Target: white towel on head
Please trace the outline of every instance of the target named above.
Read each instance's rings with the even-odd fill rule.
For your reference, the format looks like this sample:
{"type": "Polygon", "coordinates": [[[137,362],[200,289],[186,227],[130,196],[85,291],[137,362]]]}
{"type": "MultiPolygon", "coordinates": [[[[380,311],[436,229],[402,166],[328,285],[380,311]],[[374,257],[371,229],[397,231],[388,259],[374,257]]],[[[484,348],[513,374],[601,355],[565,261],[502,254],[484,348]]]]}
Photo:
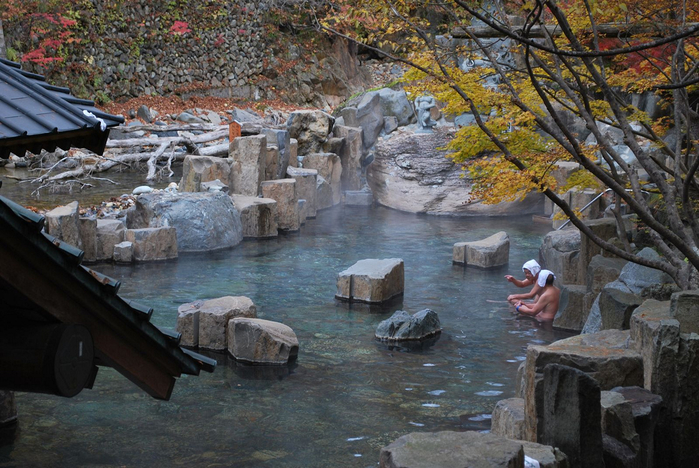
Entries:
{"type": "Polygon", "coordinates": [[[540,272],[541,268],[537,261],[532,259],[532,260],[527,261],[522,267],[523,271],[525,270],[529,270],[533,276],[535,276],[540,272]]]}
{"type": "Polygon", "coordinates": [[[546,281],[548,277],[549,276],[553,276],[555,280],[555,276],[553,272],[549,270],[541,270],[539,276],[537,280],[537,284],[541,287],[543,287],[546,285],[546,281]]]}

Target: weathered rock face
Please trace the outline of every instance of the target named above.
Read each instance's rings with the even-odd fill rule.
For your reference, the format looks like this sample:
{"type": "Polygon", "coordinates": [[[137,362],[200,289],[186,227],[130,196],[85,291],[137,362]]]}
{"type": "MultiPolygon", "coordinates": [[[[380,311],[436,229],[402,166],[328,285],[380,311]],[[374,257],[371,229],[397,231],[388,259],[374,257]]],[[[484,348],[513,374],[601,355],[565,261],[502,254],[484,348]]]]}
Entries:
{"type": "Polygon", "coordinates": [[[79,218],[79,227],[82,244],[82,249],[84,252],[83,262],[91,262],[96,261],[97,253],[97,218],[93,216],[89,217],[83,217],[79,218]]]}
{"type": "Polygon", "coordinates": [[[133,262],[134,258],[134,248],[133,243],[128,241],[124,241],[114,246],[114,250],[113,259],[115,263],[120,264],[128,264],[133,262]]]}
{"type": "Polygon", "coordinates": [[[467,203],[471,195],[471,183],[467,177],[462,178],[461,168],[445,157],[447,151],[435,149],[445,146],[453,137],[453,133],[443,128],[437,128],[432,134],[418,134],[401,129],[378,141],[374,151],[375,159],[367,168],[367,181],[372,190],[375,200],[381,205],[407,212],[443,215],[455,215],[502,216],[516,214],[531,214],[543,212],[543,197],[540,193],[527,196],[523,202],[502,203],[495,205],[485,205],[479,202],[467,203]]]}
{"type": "Polygon", "coordinates": [[[157,192],[139,196],[134,207],[127,214],[127,224],[130,229],[138,229],[150,227],[174,227],[176,231],[178,252],[191,252],[215,250],[232,247],[241,242],[243,237],[240,215],[229,196],[221,192],[205,193],[182,193],[172,194],[165,192],[157,192]]]}
{"type": "Polygon", "coordinates": [[[404,292],[404,264],[402,259],[392,258],[390,259],[370,259],[360,260],[351,267],[339,273],[337,283],[337,292],[335,297],[342,300],[372,303],[384,302],[404,292]]]}
{"type": "Polygon", "coordinates": [[[298,199],[306,200],[305,209],[306,217],[315,218],[317,214],[317,204],[316,200],[317,196],[317,181],[318,171],[314,169],[305,169],[293,167],[289,167],[287,170],[287,177],[292,178],[296,181],[296,191],[298,199]]]}
{"type": "MultiPolygon", "coordinates": [[[[157,228],[128,229],[125,234],[125,240],[132,243],[133,248],[132,253],[134,261],[144,261],[165,260],[177,258],[178,254],[176,229],[173,227],[161,227],[157,228]]],[[[115,248],[115,259],[116,257],[116,246],[115,248]]]]}
{"type": "Polygon", "coordinates": [[[640,387],[616,387],[610,391],[601,392],[603,442],[605,466],[612,467],[653,467],[653,459],[654,433],[661,407],[662,398],[640,387]]]}
{"type": "Polygon", "coordinates": [[[389,341],[420,340],[427,338],[441,332],[441,326],[437,313],[429,309],[424,309],[411,316],[408,312],[401,310],[395,312],[390,318],[383,321],[378,325],[375,334],[376,338],[389,341]]]}
{"type": "Polygon", "coordinates": [[[290,165],[291,153],[291,141],[289,132],[287,130],[267,128],[263,128],[262,131],[267,138],[268,145],[276,146],[277,152],[275,155],[276,162],[275,160],[276,173],[269,179],[280,179],[286,177],[286,168],[290,165]]]}
{"type": "Polygon", "coordinates": [[[509,260],[509,252],[510,244],[509,237],[506,232],[501,231],[485,239],[477,241],[455,243],[453,249],[453,263],[461,264],[483,268],[490,268],[502,266],[508,264],[509,260]]]}
{"type": "Polygon", "coordinates": [[[699,336],[695,333],[680,333],[681,323],[671,315],[670,301],[647,300],[635,310],[631,320],[631,330],[632,346],[642,354],[644,369],[644,388],[662,397],[664,409],[661,413],[656,434],[663,434],[662,439],[657,437],[655,445],[655,460],[668,460],[667,466],[692,466],[699,455],[699,446],[696,442],[696,434],[699,429],[699,383],[696,377],[699,373],[699,336]]]}
{"type": "Polygon", "coordinates": [[[298,154],[304,156],[308,154],[322,152],[323,145],[331,131],[335,120],[331,115],[319,110],[300,110],[291,113],[287,121],[287,129],[291,138],[297,139],[298,145],[298,154]]]}
{"type": "Polygon", "coordinates": [[[680,333],[699,333],[699,291],[694,290],[690,291],[683,291],[671,294],[670,315],[680,323],[680,333]]]}
{"type": "Polygon", "coordinates": [[[561,287],[561,294],[559,306],[559,310],[554,319],[553,326],[564,330],[581,331],[586,323],[589,312],[589,307],[586,311],[584,304],[584,299],[587,293],[587,286],[583,285],[570,285],[566,284],[561,287]]]}
{"type": "Polygon", "coordinates": [[[491,433],[503,437],[510,439],[520,440],[524,439],[524,399],[520,398],[512,398],[498,401],[493,411],[491,421],[491,433]]]}
{"type": "MultiPolygon", "coordinates": [[[[593,243],[587,236],[581,236],[580,240],[581,244],[578,265],[578,277],[581,281],[587,278],[587,269],[590,262],[594,256],[603,252],[598,245],[593,243]]],[[[613,219],[602,218],[602,219],[587,220],[583,222],[597,235],[604,240],[608,240],[616,236],[616,221],[613,219]]]]}
{"type": "Polygon", "coordinates": [[[544,406],[542,442],[558,448],[564,452],[570,461],[571,466],[583,468],[597,468],[603,466],[600,400],[600,386],[594,379],[579,369],[557,364],[548,364],[544,369],[544,406]]]}
{"type": "Polygon", "coordinates": [[[339,156],[333,153],[312,153],[305,156],[303,160],[303,169],[313,169],[317,170],[319,175],[329,184],[332,191],[332,204],[336,205],[340,203],[342,194],[341,180],[342,174],[342,165],[339,156]]]}
{"type": "Polygon", "coordinates": [[[206,182],[218,180],[225,184],[229,184],[231,160],[208,156],[199,156],[189,155],[185,157],[183,164],[183,174],[179,186],[179,191],[186,192],[198,192],[202,191],[202,182],[206,182]]]}
{"type": "Polygon", "coordinates": [[[564,229],[559,231],[554,231],[547,233],[540,249],[540,256],[541,264],[546,268],[554,272],[557,278],[564,284],[584,284],[584,278],[578,278],[578,261],[580,250],[581,235],[579,229],[564,229]]]}
{"type": "Polygon", "coordinates": [[[228,349],[235,359],[244,362],[261,365],[283,365],[296,358],[298,354],[299,342],[293,330],[284,324],[260,319],[242,318],[234,318],[228,325],[228,349]]]}
{"type": "Polygon", "coordinates": [[[98,261],[110,260],[113,258],[114,246],[123,241],[126,228],[122,221],[114,219],[98,219],[96,225],[96,254],[95,259],[98,261]]]}
{"type": "Polygon", "coordinates": [[[275,199],[252,197],[241,195],[233,195],[231,197],[241,216],[242,230],[244,238],[262,238],[275,237],[278,235],[277,216],[277,203],[275,199]]]}
{"type": "Polygon", "coordinates": [[[45,214],[47,233],[65,242],[78,248],[82,248],[82,243],[80,233],[78,202],[74,201],[67,205],[57,207],[45,214]]]}
{"type": "Polygon", "coordinates": [[[641,356],[637,351],[628,348],[629,331],[609,330],[589,335],[581,335],[558,341],[547,346],[528,346],[524,377],[525,421],[526,439],[532,441],[541,440],[543,428],[542,423],[544,398],[543,381],[544,368],[549,364],[560,364],[582,370],[588,374],[598,382],[601,390],[608,390],[617,386],[629,386],[640,385],[643,380],[643,362],[641,356]]]}
{"type": "Polygon", "coordinates": [[[361,166],[363,159],[364,153],[362,141],[362,129],[338,125],[334,125],[333,134],[337,137],[343,138],[345,142],[338,154],[340,158],[342,168],[341,181],[342,190],[357,190],[361,188],[361,166]]]}
{"type": "Polygon", "coordinates": [[[242,296],[226,296],[219,298],[194,302],[181,305],[178,309],[178,315],[176,329],[182,334],[181,344],[185,346],[198,347],[214,350],[227,350],[227,330],[231,319],[238,317],[245,317],[252,318],[256,317],[256,307],[249,298],[242,296]]]}
{"type": "Polygon", "coordinates": [[[300,227],[298,197],[296,191],[296,181],[292,178],[271,181],[266,181],[262,183],[262,193],[265,198],[274,199],[277,203],[277,225],[279,230],[290,231],[297,231],[300,227]]]}
{"type": "Polygon", "coordinates": [[[229,154],[229,158],[232,159],[229,185],[231,193],[252,196],[258,196],[261,183],[264,179],[266,163],[267,140],[265,135],[254,135],[236,138],[230,143],[229,154]]]}
{"type": "Polygon", "coordinates": [[[563,468],[568,466],[566,456],[560,451],[548,446],[503,438],[493,434],[474,432],[460,432],[444,431],[433,433],[411,433],[401,437],[389,445],[381,449],[379,467],[384,468],[448,468],[461,467],[484,468],[524,468],[525,456],[536,460],[541,468],[563,468]]]}
{"type": "Polygon", "coordinates": [[[618,279],[621,271],[628,261],[622,259],[606,257],[602,255],[596,255],[591,260],[588,266],[586,283],[589,293],[598,294],[608,284],[618,279]]]}

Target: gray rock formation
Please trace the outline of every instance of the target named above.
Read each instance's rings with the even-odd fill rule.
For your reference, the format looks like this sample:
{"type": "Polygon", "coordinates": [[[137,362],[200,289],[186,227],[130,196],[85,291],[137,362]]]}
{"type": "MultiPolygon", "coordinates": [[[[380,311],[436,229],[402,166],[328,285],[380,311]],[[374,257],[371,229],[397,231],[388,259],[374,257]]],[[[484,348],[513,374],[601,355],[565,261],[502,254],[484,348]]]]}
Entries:
{"type": "Polygon", "coordinates": [[[232,195],[231,197],[237,210],[240,212],[242,227],[242,233],[244,238],[264,238],[275,237],[278,235],[277,214],[277,201],[270,198],[264,198],[252,197],[241,195],[232,195]]]}
{"type": "Polygon", "coordinates": [[[227,332],[230,320],[239,317],[256,318],[256,307],[250,299],[244,296],[226,296],[220,298],[197,301],[181,305],[178,309],[176,330],[182,334],[180,343],[185,346],[199,347],[218,351],[228,349],[227,332]]]}
{"type": "Polygon", "coordinates": [[[375,159],[367,168],[367,181],[374,195],[375,200],[381,205],[407,212],[443,215],[474,215],[501,216],[515,214],[531,214],[540,213],[543,209],[543,199],[541,194],[531,194],[521,202],[503,203],[495,205],[485,205],[479,202],[467,203],[471,196],[471,183],[468,177],[462,177],[461,166],[446,158],[447,151],[437,149],[445,146],[453,137],[453,133],[444,128],[437,128],[432,134],[416,134],[408,130],[400,128],[388,138],[384,138],[377,142],[374,152],[375,159]]]}
{"type": "Polygon", "coordinates": [[[501,231],[479,241],[461,242],[454,244],[453,249],[453,263],[461,264],[483,268],[492,268],[507,265],[509,261],[509,254],[510,244],[509,237],[506,232],[501,231]]]}
{"type": "Polygon", "coordinates": [[[342,168],[341,179],[341,184],[342,190],[358,190],[362,187],[361,176],[362,163],[365,155],[362,140],[362,129],[338,125],[336,124],[333,129],[333,134],[337,137],[343,138],[345,142],[338,154],[340,158],[342,168]]]}
{"type": "Polygon", "coordinates": [[[107,261],[113,259],[114,245],[121,243],[124,239],[126,228],[123,222],[119,220],[106,218],[104,219],[97,219],[96,226],[96,250],[95,261],[107,261]]]}
{"type": "Polygon", "coordinates": [[[228,325],[228,350],[236,360],[257,365],[283,365],[296,358],[298,354],[299,343],[296,335],[291,328],[283,324],[266,320],[250,318],[233,318],[228,325]]]}
{"type": "Polygon", "coordinates": [[[296,181],[292,178],[270,181],[266,181],[262,183],[262,193],[265,198],[272,199],[277,202],[276,215],[277,226],[279,230],[288,231],[298,231],[300,227],[300,223],[298,199],[296,188],[296,181]]]}
{"type": "Polygon", "coordinates": [[[402,259],[396,258],[388,259],[367,259],[359,261],[349,268],[339,273],[337,281],[337,292],[335,297],[342,300],[371,303],[379,303],[384,302],[404,292],[404,264],[402,259]]]}
{"type": "Polygon", "coordinates": [[[82,243],[80,235],[79,216],[79,208],[77,200],[66,205],[57,207],[45,214],[46,224],[46,231],[51,235],[69,244],[78,248],[82,248],[82,243]]]}
{"type": "Polygon", "coordinates": [[[332,204],[336,205],[341,202],[342,190],[341,180],[343,168],[339,156],[333,153],[310,153],[303,158],[303,169],[313,169],[318,171],[318,176],[322,177],[330,186],[332,193],[332,204]]]}
{"type": "Polygon", "coordinates": [[[635,350],[628,347],[629,331],[609,330],[589,335],[581,335],[558,341],[547,346],[528,346],[524,375],[525,423],[526,439],[532,441],[540,441],[543,433],[542,423],[544,398],[543,375],[545,366],[551,364],[560,364],[582,370],[588,374],[598,382],[601,390],[608,390],[617,386],[629,386],[640,385],[643,381],[643,361],[641,355],[635,350]]]}
{"type": "Polygon", "coordinates": [[[491,433],[509,439],[524,440],[524,399],[520,398],[511,398],[498,401],[493,411],[491,419],[491,433]]]}
{"type": "Polygon", "coordinates": [[[541,468],[563,468],[568,466],[566,456],[556,449],[538,444],[508,439],[492,434],[473,432],[460,432],[444,431],[433,433],[411,433],[403,436],[381,449],[379,464],[380,468],[453,468],[457,467],[488,468],[524,468],[525,455],[538,461],[541,468]]]}
{"type": "Polygon", "coordinates": [[[287,167],[287,177],[292,178],[296,181],[296,189],[298,200],[302,199],[306,201],[304,210],[307,218],[315,218],[317,214],[317,183],[318,171],[314,169],[310,169],[291,167],[287,167]]]}
{"type": "Polygon", "coordinates": [[[0,426],[7,425],[14,423],[17,419],[17,410],[15,402],[14,393],[9,391],[0,390],[0,426]]]}
{"type": "Polygon", "coordinates": [[[202,189],[202,183],[216,180],[217,179],[224,184],[230,184],[231,172],[231,160],[209,156],[201,156],[187,155],[184,160],[183,165],[183,174],[178,189],[182,192],[195,192],[206,191],[202,189]]]}
{"type": "Polygon", "coordinates": [[[584,284],[585,278],[578,278],[578,261],[580,250],[581,235],[578,229],[571,228],[558,231],[553,231],[546,234],[539,252],[541,263],[546,269],[553,271],[560,283],[573,285],[578,284],[584,284]]]}
{"type": "Polygon", "coordinates": [[[79,229],[82,246],[82,250],[84,251],[83,262],[94,262],[97,258],[97,218],[93,215],[88,217],[79,217],[79,229]]]}
{"type": "Polygon", "coordinates": [[[177,234],[177,249],[179,253],[216,250],[232,247],[241,242],[243,237],[240,215],[229,196],[221,192],[177,193],[158,192],[139,196],[134,207],[130,208],[127,213],[127,224],[130,229],[162,227],[175,227],[177,234]]]}
{"type": "Polygon", "coordinates": [[[113,259],[115,263],[120,264],[131,264],[134,260],[134,248],[133,243],[128,241],[124,241],[114,246],[114,250],[113,259]]]}
{"type": "Polygon", "coordinates": [[[583,285],[569,284],[561,285],[561,292],[559,308],[553,322],[554,327],[565,330],[578,331],[582,330],[587,320],[589,313],[589,308],[586,309],[584,300],[587,293],[587,286],[583,285]]]}
{"type": "Polygon", "coordinates": [[[572,467],[589,468],[598,468],[603,466],[600,397],[600,386],[594,379],[581,370],[560,364],[547,364],[544,369],[544,405],[542,443],[556,447],[565,453],[572,467]]]}
{"type": "Polygon", "coordinates": [[[229,158],[232,159],[230,181],[229,185],[231,193],[252,196],[259,195],[260,185],[264,179],[266,163],[267,163],[267,140],[265,135],[251,135],[253,136],[240,137],[236,138],[230,143],[229,152],[229,158]]]}
{"type": "Polygon", "coordinates": [[[326,141],[332,129],[335,119],[330,115],[320,110],[299,110],[291,113],[286,123],[290,138],[296,139],[298,143],[298,154],[304,156],[311,153],[323,152],[323,145],[326,141]]]}
{"type": "MultiPolygon", "coordinates": [[[[175,227],[160,227],[156,228],[128,229],[125,233],[125,240],[132,244],[132,250],[133,260],[138,261],[144,261],[167,260],[177,258],[178,254],[177,234],[175,227]]],[[[115,247],[115,261],[116,259],[116,245],[115,247]]]]}
{"type": "Polygon", "coordinates": [[[375,333],[375,337],[382,340],[391,341],[422,340],[435,335],[441,332],[441,325],[437,313],[429,309],[424,309],[411,316],[408,312],[401,310],[397,311],[389,318],[379,323],[375,333]]]}
{"type": "Polygon", "coordinates": [[[281,179],[286,177],[286,170],[290,163],[291,157],[291,138],[288,130],[268,128],[263,128],[262,132],[267,138],[267,144],[276,146],[278,151],[277,155],[276,172],[273,179],[281,179]]]}

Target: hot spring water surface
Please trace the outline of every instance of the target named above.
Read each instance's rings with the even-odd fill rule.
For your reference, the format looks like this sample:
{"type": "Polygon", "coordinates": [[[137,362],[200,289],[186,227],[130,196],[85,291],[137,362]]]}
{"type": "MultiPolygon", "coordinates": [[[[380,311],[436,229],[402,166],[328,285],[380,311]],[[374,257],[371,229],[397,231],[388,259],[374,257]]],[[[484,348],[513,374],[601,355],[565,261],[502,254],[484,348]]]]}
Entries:
{"type": "Polygon", "coordinates": [[[185,302],[228,295],[248,295],[258,307],[258,317],[284,323],[294,328],[300,343],[298,360],[291,368],[253,368],[240,366],[222,353],[215,373],[179,378],[170,402],[156,401],[111,369],[100,369],[95,386],[71,399],[35,394],[16,394],[21,428],[12,444],[0,447],[0,467],[153,466],[318,467],[376,467],[380,448],[408,432],[479,429],[489,428],[489,415],[498,400],[514,396],[515,376],[528,344],[547,344],[564,335],[543,329],[531,320],[516,320],[503,300],[517,289],[502,277],[509,272],[522,278],[521,265],[530,258],[537,258],[543,236],[549,229],[526,218],[494,219],[465,219],[419,216],[383,209],[340,207],[321,212],[297,233],[265,241],[247,241],[230,250],[214,253],[181,255],[177,261],[126,266],[98,265],[95,269],[122,281],[121,295],[156,308],[152,320],[156,325],[175,328],[177,306],[185,302]],[[398,302],[382,308],[336,302],[336,275],[360,259],[401,257],[405,263],[405,294],[398,302]],[[435,345],[421,350],[396,349],[374,340],[375,326],[399,308],[413,313],[427,307],[437,312],[444,330],[435,345]],[[502,229],[511,236],[510,267],[490,271],[452,266],[452,246],[456,242],[482,239],[502,229]]]}

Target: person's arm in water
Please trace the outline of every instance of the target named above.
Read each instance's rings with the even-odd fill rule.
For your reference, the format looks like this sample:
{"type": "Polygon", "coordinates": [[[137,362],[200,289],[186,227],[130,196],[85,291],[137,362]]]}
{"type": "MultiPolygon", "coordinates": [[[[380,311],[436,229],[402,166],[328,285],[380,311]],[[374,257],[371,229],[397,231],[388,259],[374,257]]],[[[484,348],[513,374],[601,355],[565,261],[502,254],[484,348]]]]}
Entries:
{"type": "Polygon", "coordinates": [[[505,275],[505,279],[509,282],[513,283],[516,286],[522,288],[530,285],[533,284],[533,280],[528,278],[526,278],[523,280],[519,280],[514,277],[511,275],[505,275]]]}
{"type": "Polygon", "coordinates": [[[535,283],[533,287],[529,293],[526,293],[509,295],[507,299],[509,301],[517,300],[530,299],[534,298],[538,294],[540,294],[542,287],[535,283]]]}
{"type": "Polygon", "coordinates": [[[551,301],[551,295],[544,292],[535,303],[526,304],[521,301],[515,304],[515,308],[518,313],[531,316],[535,316],[542,312],[551,301]]]}

